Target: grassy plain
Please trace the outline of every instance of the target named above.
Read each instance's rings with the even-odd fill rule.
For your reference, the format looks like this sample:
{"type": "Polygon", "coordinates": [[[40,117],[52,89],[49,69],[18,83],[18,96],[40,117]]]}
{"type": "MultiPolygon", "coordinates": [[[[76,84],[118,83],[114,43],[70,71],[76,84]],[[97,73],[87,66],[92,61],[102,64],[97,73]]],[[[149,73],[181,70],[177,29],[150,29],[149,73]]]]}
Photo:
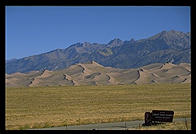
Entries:
{"type": "Polygon", "coordinates": [[[6,129],[10,130],[13,129],[18,129],[39,128],[46,127],[59,126],[94,123],[109,122],[125,121],[132,120],[144,119],[144,112],[150,111],[154,109],[167,110],[175,110],[174,118],[179,117],[191,117],[191,84],[147,84],[145,85],[132,85],[98,86],[67,86],[45,87],[32,87],[10,88],[6,88],[6,129]]]}

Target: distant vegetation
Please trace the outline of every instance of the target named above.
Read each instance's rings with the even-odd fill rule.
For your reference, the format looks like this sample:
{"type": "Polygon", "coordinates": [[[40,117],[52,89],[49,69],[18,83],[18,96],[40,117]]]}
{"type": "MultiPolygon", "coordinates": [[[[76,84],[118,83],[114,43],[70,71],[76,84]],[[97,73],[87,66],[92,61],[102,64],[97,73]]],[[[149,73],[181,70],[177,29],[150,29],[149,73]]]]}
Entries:
{"type": "Polygon", "coordinates": [[[37,87],[26,87],[16,88],[6,87],[6,129],[20,129],[37,128],[57,126],[61,126],[81,124],[85,124],[107,122],[112,122],[134,120],[144,120],[144,112],[150,111],[154,109],[165,110],[171,110],[175,111],[174,118],[181,117],[191,118],[191,84],[185,83],[187,84],[147,84],[137,85],[93,86],[69,86],[37,87]]]}

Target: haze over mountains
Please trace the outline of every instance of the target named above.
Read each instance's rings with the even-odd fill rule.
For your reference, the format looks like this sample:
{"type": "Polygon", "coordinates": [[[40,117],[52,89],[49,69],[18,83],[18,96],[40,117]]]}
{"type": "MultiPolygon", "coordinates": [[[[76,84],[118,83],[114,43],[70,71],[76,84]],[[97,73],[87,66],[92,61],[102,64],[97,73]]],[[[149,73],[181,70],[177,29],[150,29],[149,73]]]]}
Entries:
{"type": "MultiPolygon", "coordinates": [[[[110,67],[123,69],[134,68],[139,68],[139,67],[154,63],[163,63],[170,62],[174,64],[185,63],[190,63],[191,61],[190,51],[191,46],[190,39],[190,33],[185,33],[177,31],[172,30],[170,31],[163,31],[151,37],[145,39],[137,40],[132,39],[128,41],[124,41],[117,39],[112,40],[107,44],[90,43],[86,42],[82,43],[76,43],[65,49],[56,49],[56,50],[38,55],[31,56],[19,59],[15,59],[6,61],[6,73],[9,74],[19,72],[23,73],[32,71],[49,70],[49,71],[63,69],[75,64],[80,63],[85,63],[91,61],[95,61],[105,67],[110,67]]],[[[34,75],[38,75],[36,72],[34,75]]],[[[99,74],[93,74],[97,76],[99,74]]]]}
{"type": "Polygon", "coordinates": [[[6,74],[6,86],[9,87],[33,86],[60,86],[71,85],[75,86],[80,85],[107,85],[130,84],[141,84],[164,83],[191,83],[191,71],[190,64],[186,63],[181,63],[177,65],[170,63],[155,63],[144,66],[139,68],[129,69],[120,69],[109,67],[105,67],[93,61],[85,64],[79,64],[73,65],[65,69],[61,70],[51,71],[47,70],[41,71],[34,71],[26,73],[20,73],[6,74]]]}

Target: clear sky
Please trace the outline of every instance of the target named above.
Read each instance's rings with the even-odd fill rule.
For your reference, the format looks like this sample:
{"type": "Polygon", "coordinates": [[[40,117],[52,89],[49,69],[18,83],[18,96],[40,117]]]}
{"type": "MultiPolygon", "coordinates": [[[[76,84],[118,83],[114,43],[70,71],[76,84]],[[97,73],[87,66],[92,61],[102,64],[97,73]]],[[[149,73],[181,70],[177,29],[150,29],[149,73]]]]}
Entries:
{"type": "Polygon", "coordinates": [[[75,43],[80,42],[101,43],[105,44],[114,38],[118,38],[122,40],[130,40],[132,37],[136,40],[146,38],[151,36],[164,30],[168,31],[171,30],[175,30],[185,32],[190,32],[190,7],[186,6],[74,6],[6,6],[6,34],[6,59],[21,58],[46,52],[59,48],[63,49],[75,43]]]}

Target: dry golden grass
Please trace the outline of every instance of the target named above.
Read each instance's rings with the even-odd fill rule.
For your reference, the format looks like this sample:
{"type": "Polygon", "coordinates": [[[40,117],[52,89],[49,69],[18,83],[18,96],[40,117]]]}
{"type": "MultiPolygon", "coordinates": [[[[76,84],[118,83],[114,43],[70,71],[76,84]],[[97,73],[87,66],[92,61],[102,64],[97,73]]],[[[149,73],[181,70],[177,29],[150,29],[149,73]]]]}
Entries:
{"type": "Polygon", "coordinates": [[[107,122],[112,122],[130,120],[144,119],[144,112],[150,111],[154,109],[167,110],[174,110],[175,113],[174,118],[179,117],[191,117],[191,84],[147,84],[145,85],[126,85],[104,86],[67,86],[45,87],[34,87],[12,88],[6,88],[6,129],[17,129],[36,128],[68,125],[107,122]]]}

